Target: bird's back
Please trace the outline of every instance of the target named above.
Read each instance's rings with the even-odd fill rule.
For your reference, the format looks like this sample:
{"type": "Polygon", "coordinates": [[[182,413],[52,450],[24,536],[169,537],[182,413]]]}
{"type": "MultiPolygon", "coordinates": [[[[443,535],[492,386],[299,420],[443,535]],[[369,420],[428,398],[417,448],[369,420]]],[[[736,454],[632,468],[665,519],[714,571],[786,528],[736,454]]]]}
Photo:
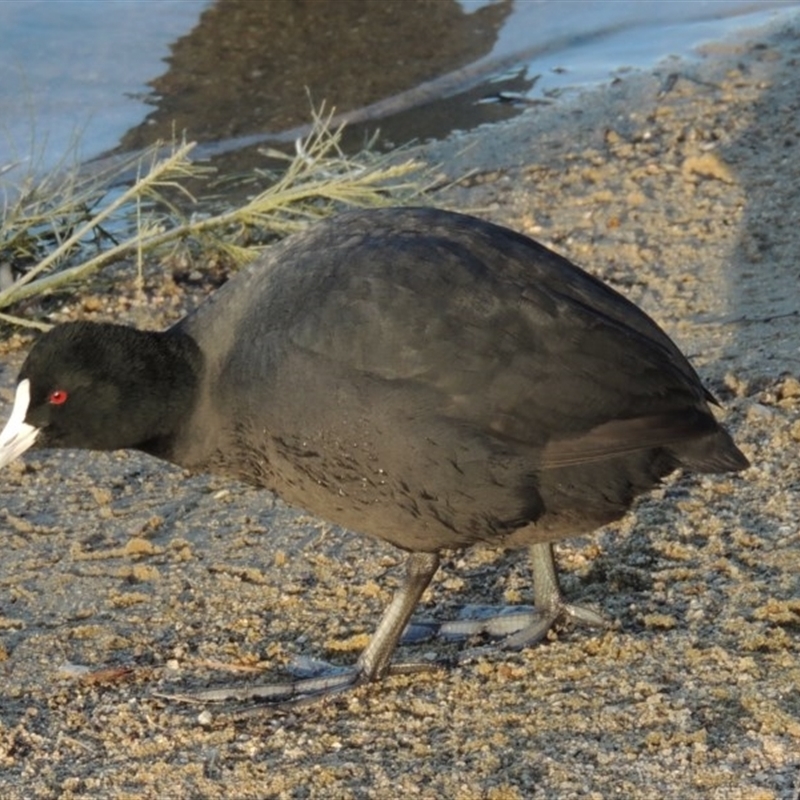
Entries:
{"type": "Polygon", "coordinates": [[[580,515],[588,528],[622,515],[632,499],[682,463],[703,471],[741,469],[747,462],[707,407],[710,398],[686,358],[650,318],[616,292],[529,238],[473,218],[430,209],[386,209],[345,213],[279,245],[234,278],[178,326],[197,341],[206,358],[205,395],[183,440],[193,442],[175,460],[232,471],[338,523],[386,538],[410,549],[432,549],[510,535],[533,522],[545,531],[547,517],[580,515]]]}

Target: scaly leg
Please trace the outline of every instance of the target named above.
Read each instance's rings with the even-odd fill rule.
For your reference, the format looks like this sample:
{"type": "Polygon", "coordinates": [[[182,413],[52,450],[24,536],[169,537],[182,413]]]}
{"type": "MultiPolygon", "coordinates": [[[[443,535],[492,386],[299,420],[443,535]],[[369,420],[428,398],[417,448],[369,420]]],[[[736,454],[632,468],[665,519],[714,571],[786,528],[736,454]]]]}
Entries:
{"type": "Polygon", "coordinates": [[[172,699],[194,702],[259,701],[276,706],[289,705],[343,691],[371,681],[378,680],[393,672],[407,672],[410,668],[400,665],[394,669],[390,662],[402,633],[419,601],[438,568],[439,558],[438,554],[417,552],[410,554],[406,562],[406,574],[404,582],[391,601],[369,643],[354,666],[347,668],[327,667],[313,677],[262,686],[213,690],[187,695],[172,696],[172,699]]]}

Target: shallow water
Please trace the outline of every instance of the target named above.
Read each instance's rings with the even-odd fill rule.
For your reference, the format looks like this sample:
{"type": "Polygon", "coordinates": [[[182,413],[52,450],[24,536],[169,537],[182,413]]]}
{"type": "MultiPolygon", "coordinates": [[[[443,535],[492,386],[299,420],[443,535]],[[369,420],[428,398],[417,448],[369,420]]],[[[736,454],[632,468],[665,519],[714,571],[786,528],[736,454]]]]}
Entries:
{"type": "Polygon", "coordinates": [[[380,127],[385,145],[436,137],[515,115],[530,104],[548,102],[573,89],[610,79],[621,70],[649,67],[668,55],[688,56],[697,45],[762,23],[778,13],[797,13],[800,3],[733,0],[697,2],[575,0],[567,4],[553,0],[387,0],[378,4],[354,0],[269,0],[260,4],[237,0],[137,0],[3,0],[0,9],[0,168],[7,182],[29,170],[47,170],[63,160],[85,160],[116,148],[132,149],[185,130],[189,139],[222,143],[211,150],[235,150],[258,134],[289,129],[309,121],[309,94],[315,103],[325,100],[345,112],[394,97],[392,104],[366,112],[367,129],[380,127]]]}

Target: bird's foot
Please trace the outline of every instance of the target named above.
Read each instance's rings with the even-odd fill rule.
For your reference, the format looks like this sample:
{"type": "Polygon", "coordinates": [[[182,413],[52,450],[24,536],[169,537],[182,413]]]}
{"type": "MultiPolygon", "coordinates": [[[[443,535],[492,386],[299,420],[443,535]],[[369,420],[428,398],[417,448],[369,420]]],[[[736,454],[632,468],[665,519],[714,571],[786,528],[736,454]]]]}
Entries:
{"type": "Polygon", "coordinates": [[[295,665],[295,679],[280,683],[240,688],[226,688],[170,697],[169,699],[195,703],[209,703],[253,701],[272,709],[280,709],[318,700],[391,675],[405,674],[442,668],[435,664],[392,664],[391,659],[401,634],[420,598],[438,568],[439,556],[435,553],[420,552],[411,554],[407,559],[406,578],[385,611],[372,638],[353,667],[336,667],[325,662],[302,659],[295,665]]]}
{"type": "MultiPolygon", "coordinates": [[[[317,701],[356,688],[374,680],[360,664],[349,667],[340,667],[323,661],[301,657],[288,668],[292,678],[286,681],[254,686],[232,687],[177,694],[158,694],[157,696],[174,701],[195,704],[252,703],[274,710],[282,710],[317,701]]],[[[437,663],[421,663],[391,664],[382,676],[413,674],[442,668],[437,663]]]]}
{"type": "Polygon", "coordinates": [[[600,614],[589,608],[565,602],[559,595],[550,597],[544,607],[521,606],[466,606],[461,609],[456,619],[440,623],[420,620],[411,622],[402,636],[401,644],[417,644],[436,638],[451,640],[461,640],[484,636],[499,640],[494,646],[500,649],[516,650],[532,645],[541,640],[556,623],[564,619],[585,625],[603,627],[608,623],[600,614]]]}

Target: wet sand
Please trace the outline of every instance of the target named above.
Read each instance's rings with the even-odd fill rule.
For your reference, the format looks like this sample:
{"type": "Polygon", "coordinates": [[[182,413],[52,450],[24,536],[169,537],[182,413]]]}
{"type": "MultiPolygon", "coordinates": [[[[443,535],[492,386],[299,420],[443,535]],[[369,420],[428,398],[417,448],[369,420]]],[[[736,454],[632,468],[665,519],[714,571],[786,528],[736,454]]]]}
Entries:
{"type": "MultiPolygon", "coordinates": [[[[725,422],[754,466],[737,476],[678,476],[643,501],[622,523],[558,547],[559,561],[569,598],[600,609],[615,621],[606,632],[566,627],[542,645],[519,654],[498,653],[444,672],[397,678],[283,714],[239,706],[196,708],[156,696],[272,679],[297,653],[346,662],[355,658],[399,579],[401,554],[389,547],[333,528],[247,487],[184,472],[135,454],[32,453],[3,473],[0,500],[4,547],[0,573],[0,797],[9,800],[40,798],[442,798],[512,800],[519,798],[691,798],[789,800],[800,792],[800,312],[800,161],[800,23],[735,44],[715,46],[698,66],[670,62],[651,75],[633,75],[558,107],[537,109],[515,121],[420,150],[451,179],[473,174],[435,199],[442,205],[476,213],[531,234],[607,280],[652,314],[679,343],[723,405],[725,422]]],[[[444,619],[465,602],[521,602],[529,598],[529,573],[524,554],[475,551],[447,558],[418,612],[444,619]]],[[[11,349],[0,377],[5,417],[22,351],[11,349]]],[[[436,643],[398,653],[402,660],[440,657],[455,647],[436,643]]],[[[154,326],[177,311],[168,293],[151,313],[154,326]]]]}

